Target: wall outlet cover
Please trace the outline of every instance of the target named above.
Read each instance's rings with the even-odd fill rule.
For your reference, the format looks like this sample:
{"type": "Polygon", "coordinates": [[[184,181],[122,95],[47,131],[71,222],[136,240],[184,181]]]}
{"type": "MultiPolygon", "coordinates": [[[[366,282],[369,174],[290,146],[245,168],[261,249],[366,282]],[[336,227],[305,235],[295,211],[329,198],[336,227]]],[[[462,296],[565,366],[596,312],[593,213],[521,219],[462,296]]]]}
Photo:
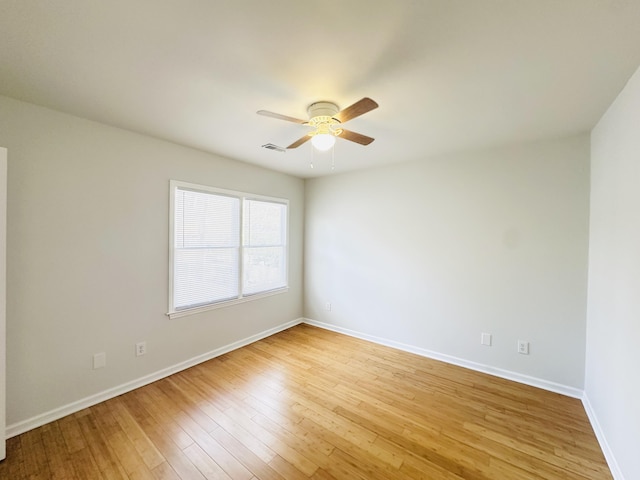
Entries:
{"type": "Polygon", "coordinates": [[[519,340],[517,349],[520,354],[528,355],[529,353],[529,342],[525,341],[519,340]]]}
{"type": "Polygon", "coordinates": [[[138,342],[140,343],[136,343],[135,348],[136,356],[140,356],[145,355],[147,351],[146,342],[138,342]]]}
{"type": "Polygon", "coordinates": [[[93,369],[97,369],[104,368],[106,365],[106,355],[105,351],[100,353],[94,354],[93,359],[93,369]]]}

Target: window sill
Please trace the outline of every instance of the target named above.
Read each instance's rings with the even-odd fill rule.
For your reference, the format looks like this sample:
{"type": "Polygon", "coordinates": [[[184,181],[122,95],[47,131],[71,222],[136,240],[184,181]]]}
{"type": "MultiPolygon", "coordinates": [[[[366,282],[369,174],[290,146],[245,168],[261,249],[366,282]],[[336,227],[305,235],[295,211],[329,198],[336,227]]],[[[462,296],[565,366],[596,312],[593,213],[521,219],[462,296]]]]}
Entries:
{"type": "Polygon", "coordinates": [[[268,297],[288,292],[289,286],[268,291],[231,300],[224,301],[202,306],[175,311],[171,311],[165,314],[171,319],[174,319],[196,314],[211,310],[222,308],[243,303],[268,297]]]}

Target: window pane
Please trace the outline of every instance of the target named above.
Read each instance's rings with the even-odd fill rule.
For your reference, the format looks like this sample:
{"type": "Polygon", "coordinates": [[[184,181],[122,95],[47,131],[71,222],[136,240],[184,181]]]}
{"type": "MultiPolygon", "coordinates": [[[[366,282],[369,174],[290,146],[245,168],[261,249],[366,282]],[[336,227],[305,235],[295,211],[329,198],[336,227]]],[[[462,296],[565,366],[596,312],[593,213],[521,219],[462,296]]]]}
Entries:
{"type": "Polygon", "coordinates": [[[176,189],[175,196],[174,229],[174,309],[181,309],[237,298],[239,294],[238,287],[239,281],[240,199],[232,197],[188,190],[176,189]]]}
{"type": "Polygon", "coordinates": [[[279,288],[286,287],[286,239],[287,205],[280,203],[246,199],[244,203],[243,234],[243,295],[249,295],[279,288]]]}
{"type": "Polygon", "coordinates": [[[244,209],[244,245],[257,246],[284,245],[286,237],[285,233],[286,225],[286,205],[277,203],[253,200],[245,200],[244,209]]]}
{"type": "Polygon", "coordinates": [[[285,246],[279,246],[277,247],[245,247],[244,252],[244,270],[243,293],[249,295],[286,286],[285,246]]]}

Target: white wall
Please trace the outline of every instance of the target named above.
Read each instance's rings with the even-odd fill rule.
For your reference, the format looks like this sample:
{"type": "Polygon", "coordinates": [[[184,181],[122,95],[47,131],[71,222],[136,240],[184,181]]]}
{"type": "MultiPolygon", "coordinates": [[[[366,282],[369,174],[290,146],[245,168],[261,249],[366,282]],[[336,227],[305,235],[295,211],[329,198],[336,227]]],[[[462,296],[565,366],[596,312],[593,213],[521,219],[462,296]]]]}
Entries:
{"type": "Polygon", "coordinates": [[[299,179],[6,98],[0,96],[0,144],[9,150],[8,192],[7,419],[9,425],[160,370],[225,345],[299,318],[302,314],[303,181],[299,179]],[[290,199],[290,292],[173,321],[167,318],[169,180],[174,179],[290,199]],[[107,368],[92,371],[92,355],[98,352],[107,352],[107,368]],[[134,343],[146,340],[149,353],[137,359],[134,355],[134,343]]]}
{"type": "Polygon", "coordinates": [[[640,336],[640,70],[638,70],[592,132],[591,202],[586,377],[586,395],[608,445],[615,454],[616,465],[611,469],[618,470],[627,480],[640,478],[640,336]]]}
{"type": "Polygon", "coordinates": [[[436,353],[576,389],[577,394],[583,388],[588,244],[589,145],[588,135],[416,162],[310,180],[306,182],[305,221],[305,318],[436,353]],[[516,353],[517,339],[529,340],[532,349],[529,357],[516,353]],[[480,346],[480,332],[493,333],[493,347],[480,346]],[[332,311],[326,311],[326,302],[332,303],[332,311]]]}

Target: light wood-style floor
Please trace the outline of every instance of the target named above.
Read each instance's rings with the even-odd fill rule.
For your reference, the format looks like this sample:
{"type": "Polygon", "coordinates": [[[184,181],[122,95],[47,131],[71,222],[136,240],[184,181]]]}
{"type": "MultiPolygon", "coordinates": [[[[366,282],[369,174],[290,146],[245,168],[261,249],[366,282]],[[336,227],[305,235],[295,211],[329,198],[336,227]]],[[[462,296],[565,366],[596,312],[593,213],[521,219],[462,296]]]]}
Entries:
{"type": "Polygon", "coordinates": [[[612,479],[580,401],[301,324],[293,328],[170,377],[8,440],[8,459],[0,464],[1,479],[236,479],[243,480],[308,479],[462,479],[485,480],[518,479],[612,479]]]}

